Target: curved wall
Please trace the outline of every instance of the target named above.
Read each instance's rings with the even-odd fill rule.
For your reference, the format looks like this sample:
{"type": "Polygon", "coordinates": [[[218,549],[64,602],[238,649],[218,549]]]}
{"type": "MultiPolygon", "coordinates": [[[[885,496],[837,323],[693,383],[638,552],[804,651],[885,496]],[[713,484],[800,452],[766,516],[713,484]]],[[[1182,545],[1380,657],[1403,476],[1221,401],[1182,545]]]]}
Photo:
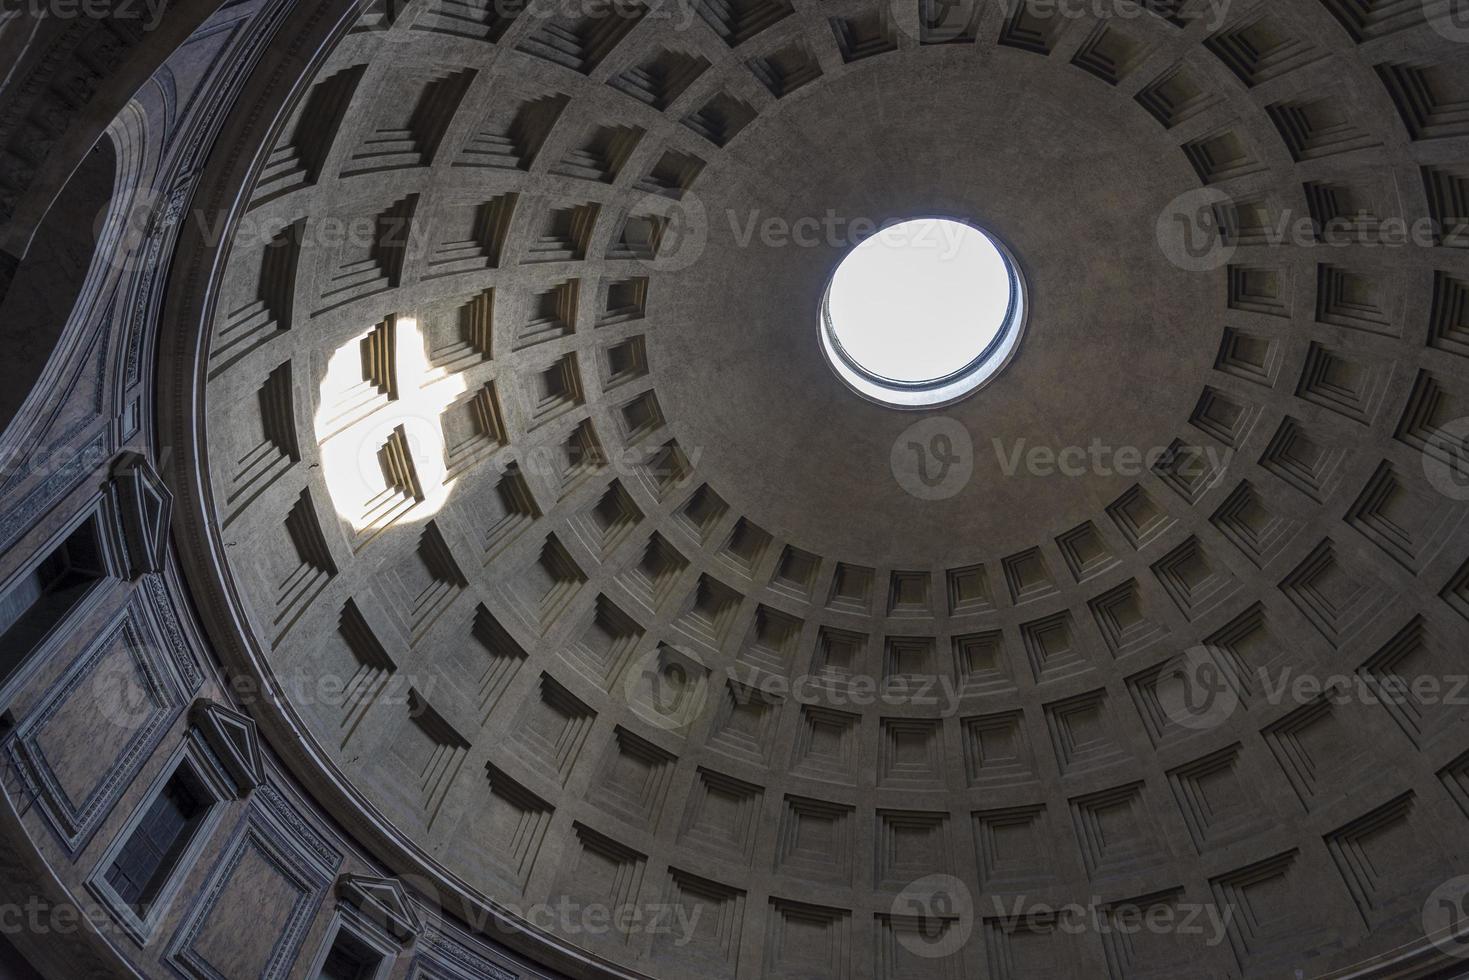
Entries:
{"type": "MultiPolygon", "coordinates": [[[[3,872],[11,886],[92,914],[67,953],[144,975],[312,977],[343,929],[378,947],[392,976],[1089,976],[1452,975],[1457,962],[1443,909],[1461,894],[1469,732],[1454,686],[1467,624],[1460,439],[1467,129],[1460,40],[1443,4],[1299,2],[1222,9],[1174,3],[1131,18],[1041,17],[995,4],[922,28],[904,9],[747,3],[581,20],[536,9],[512,19],[444,3],[349,12],[239,3],[203,21],[109,131],[129,187],[49,373],[58,382],[2,443],[18,450],[0,523],[0,585],[12,609],[59,547],[82,583],[24,605],[28,653],[1,686],[9,763],[3,872]],[[814,303],[852,232],[821,219],[885,219],[927,210],[974,215],[1013,243],[1035,297],[1026,348],[996,384],[926,423],[859,402],[830,377],[816,347],[814,303]],[[157,789],[184,763],[211,802],[195,844],[148,915],[127,911],[100,881],[157,789]],[[680,928],[588,927],[587,910],[668,915],[680,928]],[[966,477],[946,485],[924,458],[958,447],[966,477]],[[1087,459],[1076,474],[1028,451],[1087,459]],[[1193,927],[1127,929],[1140,915],[1193,927]]],[[[47,972],[58,970],[57,930],[26,929],[15,942],[47,972]]]]}

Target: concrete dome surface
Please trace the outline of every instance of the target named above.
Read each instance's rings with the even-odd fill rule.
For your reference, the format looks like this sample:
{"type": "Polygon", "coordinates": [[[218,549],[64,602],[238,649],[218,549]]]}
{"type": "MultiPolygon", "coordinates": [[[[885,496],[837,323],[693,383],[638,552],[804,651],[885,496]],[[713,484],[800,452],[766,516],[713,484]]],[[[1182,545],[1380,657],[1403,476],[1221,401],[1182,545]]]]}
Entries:
{"type": "Polygon", "coordinates": [[[1451,977],[1469,974],[1469,470],[1469,12],[1453,0],[958,0],[689,0],[204,2],[160,9],[117,1],[80,18],[37,7],[0,24],[15,71],[0,83],[0,327],[14,355],[0,374],[0,750],[5,757],[0,963],[20,976],[480,980],[547,978],[1451,977]],[[977,389],[894,407],[857,391],[833,369],[820,315],[834,269],[882,228],[938,216],[982,229],[1003,247],[1024,329],[993,344],[996,369],[977,389]]]}

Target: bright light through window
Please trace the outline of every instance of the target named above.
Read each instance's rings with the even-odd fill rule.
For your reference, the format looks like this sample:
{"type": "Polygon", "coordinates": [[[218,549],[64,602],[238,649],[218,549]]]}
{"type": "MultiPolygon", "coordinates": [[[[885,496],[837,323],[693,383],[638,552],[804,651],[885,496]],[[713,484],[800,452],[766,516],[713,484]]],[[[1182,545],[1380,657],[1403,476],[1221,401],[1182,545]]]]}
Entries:
{"type": "Polygon", "coordinates": [[[424,520],[442,507],[454,482],[447,473],[441,415],[466,390],[462,377],[429,365],[420,326],[413,318],[399,317],[353,339],[336,351],[330,359],[321,386],[315,429],[325,481],[338,513],[351,524],[361,545],[382,529],[400,520],[424,520]],[[391,361],[390,376],[374,380],[370,366],[380,360],[391,361]],[[392,347],[391,359],[384,351],[372,352],[373,343],[392,347]]]}
{"type": "Polygon", "coordinates": [[[1015,349],[1024,323],[1024,290],[1012,257],[991,236],[974,226],[948,219],[922,218],[895,224],[862,242],[843,259],[833,276],[822,304],[822,345],[839,376],[865,397],[900,407],[921,408],[949,403],[975,390],[1003,367],[1015,349]]]}

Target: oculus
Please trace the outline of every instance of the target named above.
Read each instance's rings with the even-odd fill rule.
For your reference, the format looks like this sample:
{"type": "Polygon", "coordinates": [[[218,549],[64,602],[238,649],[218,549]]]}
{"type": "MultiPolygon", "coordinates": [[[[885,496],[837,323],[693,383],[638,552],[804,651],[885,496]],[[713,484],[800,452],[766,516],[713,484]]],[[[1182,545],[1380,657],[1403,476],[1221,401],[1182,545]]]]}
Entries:
{"type": "Polygon", "coordinates": [[[834,371],[849,387],[867,399],[904,410],[945,406],[964,398],[994,378],[1013,357],[1025,329],[1026,286],[1014,258],[1004,244],[979,226],[950,218],[922,217],[891,224],[851,249],[838,264],[823,295],[819,317],[822,351],[834,371]]]}

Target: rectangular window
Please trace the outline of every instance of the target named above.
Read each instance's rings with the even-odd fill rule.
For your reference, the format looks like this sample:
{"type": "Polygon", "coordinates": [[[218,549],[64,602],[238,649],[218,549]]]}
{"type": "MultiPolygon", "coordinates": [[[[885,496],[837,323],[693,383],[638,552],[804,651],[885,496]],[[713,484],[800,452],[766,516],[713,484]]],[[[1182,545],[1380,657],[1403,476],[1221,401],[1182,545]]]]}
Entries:
{"type": "Polygon", "coordinates": [[[90,589],[107,575],[95,518],[90,518],[74,531],[53,551],[0,595],[0,682],[6,680],[19,668],[42,641],[81,601],[90,589]]]}
{"type": "Polygon", "coordinates": [[[344,929],[339,929],[316,980],[373,980],[384,957],[344,929]]]}
{"type": "Polygon", "coordinates": [[[198,784],[186,766],[180,766],[150,804],[113,860],[105,875],[106,881],[118,898],[142,917],[157,896],[199,827],[213,800],[198,784]]]}

